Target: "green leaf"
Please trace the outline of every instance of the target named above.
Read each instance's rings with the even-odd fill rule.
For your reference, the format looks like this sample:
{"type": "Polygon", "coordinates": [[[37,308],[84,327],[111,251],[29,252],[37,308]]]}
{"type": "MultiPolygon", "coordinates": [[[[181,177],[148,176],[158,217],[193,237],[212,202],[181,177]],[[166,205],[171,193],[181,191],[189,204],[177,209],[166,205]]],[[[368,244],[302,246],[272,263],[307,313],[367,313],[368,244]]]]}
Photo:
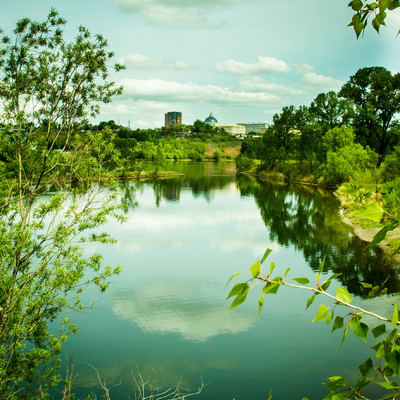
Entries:
{"type": "Polygon", "coordinates": [[[357,336],[361,338],[366,342],[368,341],[366,339],[369,329],[368,325],[362,322],[357,322],[353,328],[353,333],[357,336]]]}
{"type": "Polygon", "coordinates": [[[389,382],[384,381],[382,382],[374,382],[381,386],[385,388],[386,389],[399,389],[400,387],[397,383],[393,381],[389,382]]]}
{"type": "Polygon", "coordinates": [[[254,279],[258,276],[259,276],[261,268],[260,262],[259,260],[251,266],[250,269],[252,277],[252,279],[254,279]]]}
{"type": "Polygon", "coordinates": [[[310,283],[309,279],[304,277],[299,277],[301,278],[293,278],[291,279],[302,285],[306,285],[306,284],[310,283]]]}
{"type": "Polygon", "coordinates": [[[267,249],[264,254],[264,255],[261,260],[261,263],[262,265],[268,256],[272,251],[272,249],[268,248],[267,249]]]}
{"type": "Polygon", "coordinates": [[[400,359],[400,353],[395,350],[394,350],[387,354],[386,353],[385,359],[386,363],[393,369],[396,375],[398,374],[400,359]]]}
{"type": "Polygon", "coordinates": [[[361,377],[357,382],[350,393],[353,395],[353,393],[355,394],[356,392],[359,393],[361,389],[368,385],[370,383],[376,379],[374,378],[361,377]]]}
{"type": "Polygon", "coordinates": [[[259,306],[258,313],[258,317],[260,320],[260,315],[264,302],[264,294],[262,294],[259,299],[259,306]]]}
{"type": "Polygon", "coordinates": [[[380,243],[385,239],[388,232],[393,230],[398,226],[395,224],[388,224],[390,225],[385,225],[381,230],[377,232],[372,241],[367,245],[367,249],[376,245],[380,243]]]}
{"type": "Polygon", "coordinates": [[[288,267],[285,271],[284,275],[282,276],[286,277],[286,276],[290,270],[290,267],[288,267]]]}
{"type": "Polygon", "coordinates": [[[314,302],[316,296],[314,293],[308,300],[307,302],[306,309],[308,309],[310,305],[314,302]]]}
{"type": "Polygon", "coordinates": [[[332,281],[331,280],[335,279],[341,275],[341,273],[335,273],[331,275],[328,279],[328,280],[332,281]]]}
{"type": "Polygon", "coordinates": [[[379,29],[381,24],[378,19],[377,17],[372,20],[372,25],[373,27],[376,31],[377,32],[379,33],[379,29]]]}
{"type": "Polygon", "coordinates": [[[269,276],[271,276],[272,273],[275,268],[275,265],[272,261],[270,264],[270,272],[269,276]]]}
{"type": "Polygon", "coordinates": [[[231,276],[228,281],[225,287],[227,287],[230,282],[231,282],[231,280],[243,273],[246,273],[246,271],[242,271],[242,272],[237,273],[231,276]]]}
{"type": "Polygon", "coordinates": [[[343,345],[347,336],[348,328],[346,327],[343,332],[343,336],[342,341],[340,347],[340,349],[343,345]]]}
{"type": "Polygon", "coordinates": [[[247,293],[250,288],[247,282],[242,282],[244,283],[239,283],[233,286],[233,287],[228,295],[226,299],[228,299],[233,296],[239,296],[244,294],[247,293]]]}
{"type": "Polygon", "coordinates": [[[263,293],[266,294],[277,294],[278,290],[280,286],[280,283],[268,283],[264,286],[263,291],[263,293]]]}
{"type": "Polygon", "coordinates": [[[344,325],[344,318],[340,316],[336,316],[333,325],[332,332],[338,329],[341,329],[344,325]]]}
{"type": "Polygon", "coordinates": [[[325,319],[329,308],[323,304],[321,304],[317,313],[315,317],[312,321],[313,322],[317,321],[321,321],[325,319]]]}
{"type": "Polygon", "coordinates": [[[378,203],[375,203],[365,209],[358,212],[355,216],[361,218],[365,218],[371,220],[375,222],[379,222],[382,218],[384,214],[384,210],[382,208],[378,203]]]}
{"type": "Polygon", "coordinates": [[[376,350],[376,356],[378,359],[384,357],[386,351],[385,348],[385,344],[382,342],[381,342],[376,350]]]}
{"type": "Polygon", "coordinates": [[[395,305],[393,314],[391,319],[391,323],[396,326],[398,324],[399,318],[398,310],[397,305],[395,305]]]}
{"type": "Polygon", "coordinates": [[[373,369],[373,362],[371,358],[368,358],[365,362],[358,366],[358,368],[360,371],[363,377],[367,376],[373,369]]]}
{"type": "Polygon", "coordinates": [[[365,288],[372,288],[373,286],[369,283],[364,282],[360,282],[361,285],[365,288]]]}
{"type": "Polygon", "coordinates": [[[354,0],[350,2],[348,6],[352,8],[354,11],[358,11],[362,9],[363,5],[363,2],[360,0],[354,0]]]}
{"type": "Polygon", "coordinates": [[[379,6],[380,12],[384,12],[389,6],[391,2],[391,0],[379,0],[379,6]]]}
{"type": "Polygon", "coordinates": [[[329,377],[329,382],[322,383],[326,386],[327,386],[330,391],[334,391],[346,385],[346,378],[339,376],[329,377]]]}
{"type": "Polygon", "coordinates": [[[229,311],[234,308],[240,305],[246,300],[248,291],[241,295],[237,295],[236,297],[231,304],[231,305],[228,311],[229,311]]]}
{"type": "Polygon", "coordinates": [[[332,281],[328,280],[326,281],[321,285],[321,289],[324,291],[326,291],[329,287],[331,283],[331,282],[332,281]]]}
{"type": "Polygon", "coordinates": [[[351,303],[351,302],[353,299],[352,295],[345,289],[340,288],[336,286],[337,291],[336,294],[336,298],[341,301],[347,303],[351,303]]]}
{"type": "Polygon", "coordinates": [[[328,326],[331,321],[332,321],[334,313],[333,312],[332,310],[328,315],[327,314],[326,321],[326,322],[328,326]]]}
{"type": "Polygon", "coordinates": [[[267,396],[267,400],[271,400],[272,398],[272,389],[269,393],[268,398],[267,396]]]}
{"type": "Polygon", "coordinates": [[[388,7],[389,10],[393,10],[399,7],[400,7],[400,2],[397,0],[393,0],[388,7]]]}
{"type": "Polygon", "coordinates": [[[386,332],[386,325],[384,324],[382,324],[372,329],[371,331],[374,337],[376,338],[380,336],[386,332]]]}

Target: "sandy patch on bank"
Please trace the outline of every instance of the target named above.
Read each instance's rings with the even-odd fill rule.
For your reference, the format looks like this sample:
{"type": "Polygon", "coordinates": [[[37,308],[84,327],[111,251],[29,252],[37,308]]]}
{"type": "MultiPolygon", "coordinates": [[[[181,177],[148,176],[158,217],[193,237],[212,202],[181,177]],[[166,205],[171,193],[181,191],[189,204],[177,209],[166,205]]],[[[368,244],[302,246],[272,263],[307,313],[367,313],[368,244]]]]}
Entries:
{"type": "MultiPolygon", "coordinates": [[[[380,227],[372,228],[363,228],[355,223],[352,219],[344,215],[342,218],[343,222],[352,227],[356,235],[361,239],[367,242],[371,242],[376,234],[381,229],[380,227]]],[[[392,240],[400,238],[400,227],[394,230],[387,233],[385,240],[380,243],[379,247],[383,249],[386,253],[391,254],[391,250],[389,244],[392,240]]],[[[399,253],[395,255],[394,254],[393,258],[395,262],[400,263],[400,255],[399,253]]]]}

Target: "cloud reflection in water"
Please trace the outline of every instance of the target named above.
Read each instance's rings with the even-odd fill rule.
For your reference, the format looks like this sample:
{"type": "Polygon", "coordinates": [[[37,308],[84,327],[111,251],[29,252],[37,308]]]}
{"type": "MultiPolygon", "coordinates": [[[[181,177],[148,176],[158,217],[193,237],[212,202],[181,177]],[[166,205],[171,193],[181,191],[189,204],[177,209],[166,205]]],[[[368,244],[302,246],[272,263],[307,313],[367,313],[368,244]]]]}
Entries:
{"type": "Polygon", "coordinates": [[[118,318],[136,323],[144,332],[166,333],[179,333],[184,340],[198,341],[204,341],[214,336],[222,334],[235,334],[246,331],[255,324],[257,318],[246,314],[240,310],[235,310],[235,312],[227,313],[228,305],[217,300],[213,301],[199,283],[183,281],[174,281],[152,282],[143,286],[137,290],[116,292],[111,296],[112,310],[118,318]]]}

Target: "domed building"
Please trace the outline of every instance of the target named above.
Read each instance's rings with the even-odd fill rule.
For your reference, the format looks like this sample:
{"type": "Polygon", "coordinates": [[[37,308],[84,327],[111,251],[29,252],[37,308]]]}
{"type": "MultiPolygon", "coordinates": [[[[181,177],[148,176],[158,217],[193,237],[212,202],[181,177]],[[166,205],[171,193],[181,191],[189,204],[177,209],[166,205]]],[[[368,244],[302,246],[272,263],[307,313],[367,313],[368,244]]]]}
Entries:
{"type": "Polygon", "coordinates": [[[206,118],[204,122],[208,124],[213,126],[218,123],[217,119],[213,116],[212,111],[209,116],[206,118]]]}

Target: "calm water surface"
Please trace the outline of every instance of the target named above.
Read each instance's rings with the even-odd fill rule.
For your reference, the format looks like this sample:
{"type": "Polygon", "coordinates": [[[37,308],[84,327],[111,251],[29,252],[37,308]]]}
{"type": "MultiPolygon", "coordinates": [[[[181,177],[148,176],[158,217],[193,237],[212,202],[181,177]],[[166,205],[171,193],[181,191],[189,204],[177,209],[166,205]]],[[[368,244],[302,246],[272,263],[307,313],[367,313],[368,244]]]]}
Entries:
{"type": "MultiPolygon", "coordinates": [[[[363,293],[358,280],[379,284],[389,276],[389,292],[397,292],[400,286],[397,270],[378,250],[364,251],[365,246],[340,219],[337,203],[331,193],[302,186],[288,186],[281,183],[263,182],[248,176],[236,176],[233,163],[171,163],[167,168],[184,174],[175,177],[142,183],[126,182],[121,184],[125,201],[129,204],[128,221],[123,225],[110,223],[106,228],[119,240],[118,245],[103,248],[89,247],[87,251],[102,251],[106,263],[123,265],[123,273],[114,279],[106,294],[98,295],[95,308],[72,316],[79,328],[78,334],[69,339],[65,348],[69,355],[76,354],[77,377],[75,387],[79,397],[97,390],[96,373],[87,363],[96,367],[109,386],[119,383],[109,392],[113,400],[133,398],[132,372],[140,371],[144,377],[156,376],[159,387],[174,387],[182,377],[189,389],[195,390],[203,379],[205,387],[196,399],[221,400],[265,399],[271,389],[274,399],[321,399],[327,392],[321,383],[334,374],[357,380],[357,368],[370,354],[363,342],[350,333],[344,346],[340,350],[341,334],[335,331],[332,335],[324,322],[311,322],[319,305],[317,301],[305,313],[306,293],[282,288],[280,295],[266,297],[261,319],[257,316],[259,289],[250,294],[247,303],[227,313],[230,304],[225,299],[232,285],[225,287],[230,275],[248,269],[269,247],[274,251],[266,261],[275,263],[281,275],[288,266],[292,277],[307,276],[312,280],[324,255],[328,269],[342,274],[337,286],[347,286],[360,304],[363,293]]],[[[385,312],[385,305],[374,300],[362,303],[378,312],[385,312]]]]}

